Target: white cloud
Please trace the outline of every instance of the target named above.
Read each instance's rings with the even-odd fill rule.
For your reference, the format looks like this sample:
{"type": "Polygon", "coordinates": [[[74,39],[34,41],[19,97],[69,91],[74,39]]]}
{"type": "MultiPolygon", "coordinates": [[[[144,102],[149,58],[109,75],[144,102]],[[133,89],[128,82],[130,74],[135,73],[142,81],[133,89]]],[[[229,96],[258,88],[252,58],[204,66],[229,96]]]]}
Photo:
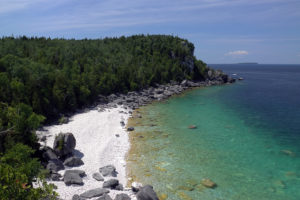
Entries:
{"type": "Polygon", "coordinates": [[[39,2],[42,0],[31,0],[33,1],[27,0],[9,0],[11,1],[4,0],[0,0],[0,14],[5,13],[7,13],[15,11],[24,9],[29,7],[31,5],[39,2]]]}
{"type": "Polygon", "coordinates": [[[225,54],[227,56],[235,56],[246,55],[250,54],[246,51],[244,50],[238,50],[236,51],[232,51],[225,54]]]}

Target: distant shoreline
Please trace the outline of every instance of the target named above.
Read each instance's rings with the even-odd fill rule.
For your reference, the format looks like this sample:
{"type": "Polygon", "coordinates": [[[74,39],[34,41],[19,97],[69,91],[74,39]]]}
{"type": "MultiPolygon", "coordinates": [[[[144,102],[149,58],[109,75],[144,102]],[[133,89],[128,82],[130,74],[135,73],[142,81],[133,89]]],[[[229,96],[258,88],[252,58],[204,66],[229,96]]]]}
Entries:
{"type": "Polygon", "coordinates": [[[243,63],[235,63],[237,64],[246,65],[251,64],[255,64],[255,65],[260,63],[252,62],[245,62],[243,63]]]}

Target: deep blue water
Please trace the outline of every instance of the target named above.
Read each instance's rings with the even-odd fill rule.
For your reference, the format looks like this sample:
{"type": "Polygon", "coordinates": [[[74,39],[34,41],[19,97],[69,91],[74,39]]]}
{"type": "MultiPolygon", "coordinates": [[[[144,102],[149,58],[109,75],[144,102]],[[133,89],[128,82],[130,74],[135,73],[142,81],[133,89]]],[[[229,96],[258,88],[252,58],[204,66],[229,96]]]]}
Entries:
{"type": "Polygon", "coordinates": [[[296,149],[300,152],[300,65],[268,65],[237,64],[233,65],[210,65],[214,68],[221,69],[229,75],[236,74],[238,75],[233,77],[242,77],[246,80],[237,83],[228,93],[226,98],[223,99],[225,104],[235,109],[244,120],[251,126],[258,126],[269,129],[275,129],[273,137],[278,140],[278,143],[283,144],[294,145],[296,149]],[[256,118],[260,118],[259,124],[255,124],[255,121],[250,120],[254,113],[256,118]],[[242,110],[238,110],[242,107],[242,110]],[[231,96],[235,98],[230,98],[231,96]]]}
{"type": "Polygon", "coordinates": [[[132,144],[134,151],[129,155],[128,164],[129,171],[136,175],[135,179],[145,184],[152,184],[161,196],[161,200],[165,198],[174,200],[181,199],[188,200],[192,199],[223,200],[300,200],[300,65],[209,65],[215,68],[220,69],[229,74],[237,74],[236,77],[242,77],[245,79],[230,85],[216,86],[196,89],[163,102],[154,103],[141,109],[142,118],[135,120],[136,131],[131,134],[132,144]],[[205,188],[201,183],[202,179],[212,179],[218,186],[214,189],[205,188]],[[197,125],[197,129],[188,129],[188,125],[197,125]]]}

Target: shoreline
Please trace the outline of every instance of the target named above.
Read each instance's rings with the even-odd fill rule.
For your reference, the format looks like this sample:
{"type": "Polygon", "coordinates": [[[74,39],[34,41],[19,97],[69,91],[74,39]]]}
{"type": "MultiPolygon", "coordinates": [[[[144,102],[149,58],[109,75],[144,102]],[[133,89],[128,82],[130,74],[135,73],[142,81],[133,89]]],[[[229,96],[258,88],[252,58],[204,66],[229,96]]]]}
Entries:
{"type": "MultiPolygon", "coordinates": [[[[56,135],[61,132],[72,132],[76,140],[76,145],[74,155],[81,158],[84,164],[78,167],[67,167],[63,170],[57,171],[62,175],[66,170],[73,169],[84,170],[87,176],[83,178],[84,185],[80,186],[71,185],[67,187],[63,181],[48,181],[48,183],[53,183],[59,188],[55,191],[59,194],[59,197],[65,200],[72,199],[73,195],[82,193],[92,189],[101,187],[103,182],[99,182],[92,177],[92,173],[99,172],[99,168],[110,164],[115,166],[118,173],[116,178],[125,187],[124,191],[111,190],[109,194],[113,199],[116,195],[116,194],[125,193],[134,199],[134,194],[126,187],[127,183],[126,170],[126,163],[125,158],[130,146],[128,135],[125,129],[120,125],[120,121],[124,121],[126,125],[129,117],[128,110],[121,107],[111,108],[100,112],[96,109],[77,114],[70,118],[69,123],[58,125],[46,126],[43,131],[38,131],[37,136],[47,136],[47,141],[41,145],[52,147],[56,135]]],[[[105,181],[110,179],[112,177],[104,177],[105,181]]]]}
{"type": "MultiPolygon", "coordinates": [[[[98,172],[99,168],[111,164],[115,166],[118,173],[117,178],[124,187],[123,191],[110,190],[109,195],[113,198],[118,194],[124,193],[128,195],[133,199],[136,199],[135,195],[130,188],[126,188],[129,184],[127,183],[134,181],[132,177],[128,177],[127,163],[126,162],[131,148],[129,132],[127,129],[128,119],[134,116],[139,117],[131,112],[140,107],[156,101],[162,101],[172,96],[180,94],[189,89],[209,86],[214,85],[220,85],[231,82],[218,79],[219,80],[200,82],[184,81],[179,84],[175,82],[164,85],[159,85],[137,92],[130,92],[126,95],[122,94],[112,94],[108,96],[99,96],[98,105],[84,112],[80,112],[71,116],[66,124],[44,126],[42,131],[36,131],[39,138],[46,136],[46,142],[41,142],[42,146],[47,146],[52,147],[55,136],[62,132],[64,133],[69,132],[73,133],[77,141],[74,155],[81,158],[84,163],[83,166],[68,168],[57,172],[63,174],[67,169],[77,169],[84,170],[88,176],[83,178],[84,185],[80,186],[66,186],[63,181],[47,181],[53,183],[58,187],[57,192],[62,199],[72,199],[73,195],[80,194],[89,190],[101,187],[103,182],[96,181],[92,176],[93,173],[98,172]]],[[[105,181],[110,179],[105,177],[105,181]]]]}

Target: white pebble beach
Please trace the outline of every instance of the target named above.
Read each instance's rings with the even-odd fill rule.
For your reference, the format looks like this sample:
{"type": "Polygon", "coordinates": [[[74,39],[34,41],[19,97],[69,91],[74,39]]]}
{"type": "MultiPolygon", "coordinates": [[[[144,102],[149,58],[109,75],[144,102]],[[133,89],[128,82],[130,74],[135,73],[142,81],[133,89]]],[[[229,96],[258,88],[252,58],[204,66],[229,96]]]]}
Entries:
{"type": "MultiPolygon", "coordinates": [[[[46,143],[41,143],[52,148],[55,137],[57,135],[61,132],[63,133],[72,132],[76,140],[75,155],[81,157],[84,164],[78,167],[67,168],[58,172],[63,175],[65,170],[70,169],[77,169],[84,170],[87,176],[83,178],[84,186],[66,186],[63,181],[52,181],[48,183],[54,183],[58,188],[56,191],[61,199],[68,200],[75,194],[79,195],[91,189],[100,188],[102,187],[103,182],[95,180],[92,176],[92,173],[99,172],[99,168],[111,164],[115,166],[118,173],[116,178],[125,187],[127,183],[126,170],[126,155],[130,147],[128,134],[125,128],[121,126],[120,121],[124,121],[126,125],[129,117],[128,111],[121,107],[111,108],[101,112],[96,109],[93,109],[83,113],[75,114],[67,124],[47,126],[43,128],[43,131],[38,131],[37,133],[38,137],[45,136],[47,137],[46,143]]],[[[114,199],[115,195],[119,193],[127,193],[133,200],[135,198],[131,191],[126,189],[123,191],[110,190],[109,195],[114,199]]],[[[113,177],[103,177],[107,180],[113,177]]]]}

